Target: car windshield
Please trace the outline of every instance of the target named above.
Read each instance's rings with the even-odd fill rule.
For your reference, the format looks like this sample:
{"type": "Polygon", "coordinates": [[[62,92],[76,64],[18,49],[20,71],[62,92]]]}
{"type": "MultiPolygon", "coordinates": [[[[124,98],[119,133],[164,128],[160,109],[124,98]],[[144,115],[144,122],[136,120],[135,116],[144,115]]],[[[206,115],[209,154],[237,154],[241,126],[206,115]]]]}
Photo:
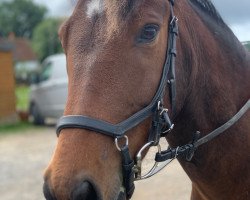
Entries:
{"type": "Polygon", "coordinates": [[[52,65],[49,61],[48,63],[44,63],[42,67],[42,70],[40,76],[40,81],[44,81],[49,79],[51,76],[52,69],[52,65]]]}

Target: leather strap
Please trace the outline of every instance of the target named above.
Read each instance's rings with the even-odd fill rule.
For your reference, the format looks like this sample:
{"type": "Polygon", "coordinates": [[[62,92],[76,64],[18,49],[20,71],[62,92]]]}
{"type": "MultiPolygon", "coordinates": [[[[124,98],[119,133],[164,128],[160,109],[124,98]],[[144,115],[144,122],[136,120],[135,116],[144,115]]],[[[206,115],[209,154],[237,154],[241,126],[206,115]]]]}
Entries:
{"type": "Polygon", "coordinates": [[[93,131],[113,137],[119,137],[123,136],[126,132],[139,124],[150,116],[151,116],[153,112],[157,109],[156,103],[152,102],[151,104],[142,110],[138,112],[129,118],[120,123],[115,125],[104,121],[89,117],[80,115],[64,116],[58,121],[57,128],[57,135],[59,136],[60,132],[62,129],[71,128],[76,128],[85,129],[93,131]]]}
{"type": "Polygon", "coordinates": [[[196,148],[203,144],[208,142],[216,137],[232,126],[247,112],[250,107],[250,100],[248,100],[244,106],[239,110],[237,114],[232,117],[231,119],[221,126],[205,136],[197,141],[194,145],[195,149],[196,148]]]}
{"type": "Polygon", "coordinates": [[[131,198],[133,194],[135,189],[134,180],[134,173],[133,169],[134,165],[134,162],[130,155],[128,146],[123,146],[125,147],[121,148],[122,163],[123,177],[123,184],[125,188],[127,197],[129,199],[131,198]]]}
{"type": "MultiPolygon", "coordinates": [[[[116,125],[97,119],[82,115],[72,115],[64,116],[58,121],[57,128],[57,135],[59,136],[61,130],[68,128],[76,128],[85,129],[93,131],[113,137],[120,137],[124,135],[127,131],[133,128],[155,113],[158,114],[158,103],[163,101],[167,84],[168,82],[170,86],[170,96],[172,108],[172,111],[175,110],[176,93],[175,84],[175,68],[176,46],[176,38],[178,34],[177,18],[173,15],[172,1],[170,1],[171,12],[169,30],[168,48],[167,49],[165,61],[163,68],[162,75],[159,85],[158,89],[153,99],[149,105],[136,113],[127,119],[116,125]]],[[[150,131],[150,135],[155,134],[161,135],[158,133],[150,131]]],[[[170,124],[169,126],[173,125],[169,119],[166,123],[170,124]]],[[[166,112],[164,117],[170,119],[168,115],[166,112]]],[[[156,138],[156,136],[149,136],[149,138],[156,138]]]]}
{"type": "Polygon", "coordinates": [[[178,34],[178,29],[177,18],[172,14],[173,15],[170,23],[169,34],[170,41],[168,41],[172,44],[170,45],[171,49],[169,49],[170,59],[170,68],[169,72],[168,81],[170,92],[169,96],[170,96],[171,103],[172,109],[172,113],[175,113],[176,109],[176,84],[175,65],[175,61],[177,54],[176,41],[178,34]]]}
{"type": "Polygon", "coordinates": [[[221,126],[213,131],[209,133],[205,136],[199,139],[199,132],[196,132],[195,135],[193,142],[177,148],[169,149],[160,153],[157,153],[155,157],[155,161],[158,162],[163,162],[170,159],[173,159],[179,156],[183,156],[187,159],[185,160],[191,161],[195,151],[199,146],[208,142],[215,138],[235,124],[249,109],[250,107],[250,101],[249,99],[246,103],[231,119],[221,126]]]}

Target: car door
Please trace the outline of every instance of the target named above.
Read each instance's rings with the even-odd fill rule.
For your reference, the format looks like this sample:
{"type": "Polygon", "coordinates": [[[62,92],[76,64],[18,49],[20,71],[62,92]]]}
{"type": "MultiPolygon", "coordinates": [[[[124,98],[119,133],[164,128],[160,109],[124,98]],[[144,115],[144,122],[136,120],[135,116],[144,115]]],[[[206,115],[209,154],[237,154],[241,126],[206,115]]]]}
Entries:
{"type": "Polygon", "coordinates": [[[47,98],[50,96],[51,90],[52,80],[51,81],[52,73],[52,62],[50,61],[45,61],[42,65],[42,69],[40,74],[39,75],[39,83],[37,84],[33,90],[34,91],[33,94],[34,101],[39,110],[39,111],[43,117],[48,117],[50,112],[51,98],[47,98]]]}
{"type": "Polygon", "coordinates": [[[65,55],[58,55],[53,61],[52,65],[51,86],[47,94],[47,98],[48,98],[50,103],[49,107],[49,111],[50,111],[49,115],[54,118],[58,118],[62,116],[63,114],[67,96],[67,90],[68,80],[66,68],[66,59],[65,55]]]}
{"type": "Polygon", "coordinates": [[[58,118],[62,116],[66,101],[67,93],[67,89],[68,81],[66,67],[66,58],[64,54],[58,54],[60,55],[55,55],[48,58],[43,62],[41,69],[42,69],[39,75],[39,83],[33,86],[31,92],[31,100],[36,106],[36,107],[43,118],[51,117],[58,118]]]}

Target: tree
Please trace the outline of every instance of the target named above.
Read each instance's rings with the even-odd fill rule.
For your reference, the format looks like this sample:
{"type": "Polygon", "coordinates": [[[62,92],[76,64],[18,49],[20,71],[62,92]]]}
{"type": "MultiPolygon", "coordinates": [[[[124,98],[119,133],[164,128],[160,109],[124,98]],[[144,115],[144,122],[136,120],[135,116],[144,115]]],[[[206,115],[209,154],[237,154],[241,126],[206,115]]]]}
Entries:
{"type": "Polygon", "coordinates": [[[35,28],[32,40],[32,45],[34,50],[38,56],[41,61],[47,57],[47,56],[62,52],[63,52],[58,36],[58,29],[63,20],[60,19],[52,18],[48,18],[42,22],[35,28]]]}
{"type": "Polygon", "coordinates": [[[249,41],[247,42],[246,42],[244,46],[248,49],[249,52],[250,50],[250,41],[249,41]]]}
{"type": "Polygon", "coordinates": [[[16,36],[30,38],[32,37],[33,30],[35,26],[41,22],[43,20],[47,10],[44,6],[41,6],[36,4],[31,0],[12,0],[10,1],[5,1],[1,3],[0,4],[0,31],[1,35],[7,37],[10,32],[14,32],[16,36]]]}

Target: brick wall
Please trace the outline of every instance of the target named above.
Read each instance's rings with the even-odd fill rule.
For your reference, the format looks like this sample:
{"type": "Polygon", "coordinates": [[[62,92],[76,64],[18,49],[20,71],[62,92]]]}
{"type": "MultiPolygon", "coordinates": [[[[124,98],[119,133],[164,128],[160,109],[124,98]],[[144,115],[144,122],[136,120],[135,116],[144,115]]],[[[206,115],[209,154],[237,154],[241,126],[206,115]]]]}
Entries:
{"type": "Polygon", "coordinates": [[[15,105],[16,101],[15,94],[15,88],[14,73],[12,57],[12,53],[10,52],[2,52],[0,49],[0,122],[5,120],[6,119],[12,118],[13,115],[14,117],[16,112],[15,105]]]}

